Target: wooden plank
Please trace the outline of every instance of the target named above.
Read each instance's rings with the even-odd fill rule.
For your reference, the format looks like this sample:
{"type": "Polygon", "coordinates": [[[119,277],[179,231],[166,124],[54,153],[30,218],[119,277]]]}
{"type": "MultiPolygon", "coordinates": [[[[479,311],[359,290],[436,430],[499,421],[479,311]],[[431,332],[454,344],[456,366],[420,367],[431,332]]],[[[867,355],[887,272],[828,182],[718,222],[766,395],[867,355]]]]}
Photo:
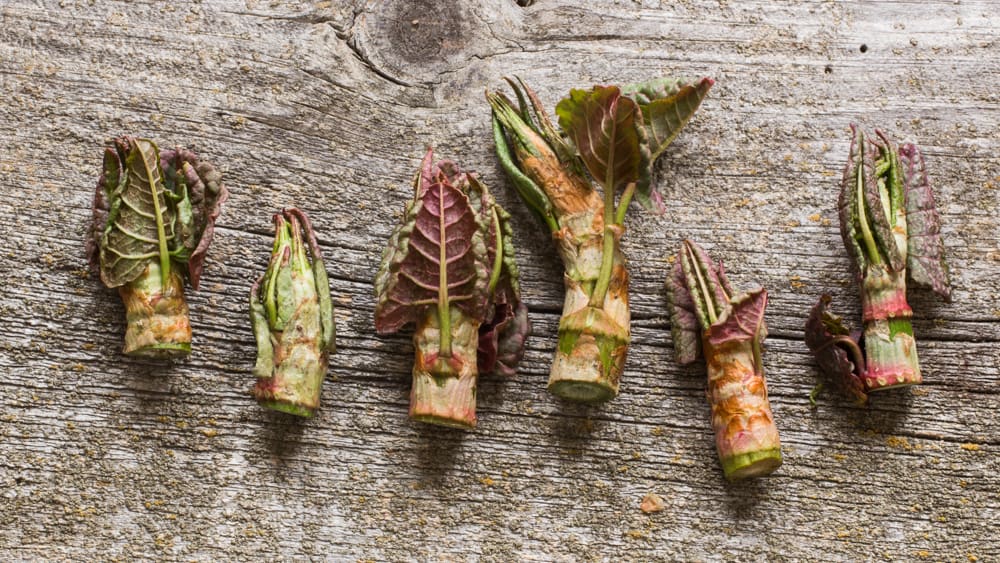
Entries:
{"type": "Polygon", "coordinates": [[[525,9],[510,1],[244,2],[217,0],[162,2],[11,0],[0,8],[0,255],[0,371],[0,559],[241,559],[422,560],[988,560],[996,555],[1000,514],[1000,354],[997,208],[1000,69],[995,5],[981,1],[733,2],[640,2],[540,0],[525,9]],[[562,296],[560,264],[546,236],[506,183],[493,157],[484,88],[500,88],[502,75],[520,74],[551,107],[569,88],[666,74],[716,77],[713,93],[660,165],[656,179],[670,202],[663,218],[632,213],[625,245],[633,278],[633,343],[619,399],[598,409],[559,403],[544,391],[562,296]],[[513,215],[525,291],[535,329],[521,373],[513,380],[481,379],[479,428],[472,434],[421,426],[406,420],[411,349],[406,337],[375,337],[371,283],[382,248],[407,198],[409,180],[427,144],[480,173],[513,215]],[[955,302],[947,306],[918,291],[912,299],[926,385],[876,398],[870,408],[852,408],[828,393],[814,410],[807,400],[817,374],[800,335],[807,310],[823,291],[856,326],[857,298],[837,229],[834,201],[852,120],[924,146],[940,204],[955,281],[955,302]],[[81,245],[103,140],[123,132],[191,146],[222,168],[233,196],[224,210],[199,293],[190,293],[196,349],[189,359],[168,366],[118,355],[124,326],[120,300],[87,275],[81,245]],[[787,462],[772,478],[736,486],[724,483],[715,458],[701,369],[674,366],[662,285],[668,261],[682,237],[694,237],[725,261],[737,286],[765,285],[771,294],[766,372],[787,462]],[[269,213],[296,204],[312,214],[328,261],[337,308],[338,344],[318,417],[303,422],[264,412],[248,396],[254,352],[245,303],[250,282],[264,268],[270,242],[269,213]],[[664,496],[666,511],[646,516],[637,506],[648,491],[664,496]]]}

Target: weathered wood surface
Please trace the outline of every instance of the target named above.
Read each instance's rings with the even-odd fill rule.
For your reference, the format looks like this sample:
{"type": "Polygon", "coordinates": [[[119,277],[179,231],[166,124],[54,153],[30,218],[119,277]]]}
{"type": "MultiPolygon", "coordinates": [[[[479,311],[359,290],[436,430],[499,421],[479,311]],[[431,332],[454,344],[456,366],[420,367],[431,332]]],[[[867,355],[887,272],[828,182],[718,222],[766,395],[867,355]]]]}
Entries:
{"type": "Polygon", "coordinates": [[[540,0],[526,9],[511,1],[359,1],[354,2],[5,0],[0,8],[0,316],[0,560],[73,559],[588,560],[996,560],[1000,551],[1000,307],[1000,231],[993,226],[999,203],[1000,16],[991,0],[846,2],[540,0]],[[715,76],[719,84],[657,171],[670,206],[664,218],[631,214],[626,242],[633,277],[634,339],[619,399],[599,409],[560,404],[543,390],[561,303],[561,269],[550,242],[498,172],[482,92],[513,72],[524,77],[551,107],[571,87],[673,74],[715,76]],[[386,239],[408,196],[408,182],[427,143],[479,172],[515,216],[518,251],[536,333],[518,378],[481,380],[479,429],[469,433],[416,425],[406,418],[411,348],[406,337],[379,338],[373,335],[371,282],[386,239]],[[956,285],[954,304],[944,306],[920,291],[912,299],[926,385],[876,397],[870,408],[851,408],[829,393],[812,410],[807,399],[817,373],[800,338],[807,309],[824,290],[855,324],[859,306],[837,230],[834,201],[852,119],[924,146],[938,192],[956,285]],[[122,357],[123,311],[117,296],[86,275],[81,243],[103,140],[125,132],[192,146],[224,169],[231,192],[199,292],[190,294],[196,349],[190,359],[169,366],[122,357]],[[682,236],[694,237],[725,260],[737,285],[763,284],[772,291],[766,371],[787,461],[774,477],[746,484],[726,485],[716,462],[700,366],[682,370],[673,363],[662,282],[670,255],[682,236]],[[327,256],[337,308],[338,346],[318,418],[302,422],[263,411],[248,397],[254,349],[247,317],[247,287],[265,265],[271,238],[269,213],[293,203],[311,212],[327,256]],[[667,510],[646,516],[638,504],[647,491],[663,495],[667,510]]]}

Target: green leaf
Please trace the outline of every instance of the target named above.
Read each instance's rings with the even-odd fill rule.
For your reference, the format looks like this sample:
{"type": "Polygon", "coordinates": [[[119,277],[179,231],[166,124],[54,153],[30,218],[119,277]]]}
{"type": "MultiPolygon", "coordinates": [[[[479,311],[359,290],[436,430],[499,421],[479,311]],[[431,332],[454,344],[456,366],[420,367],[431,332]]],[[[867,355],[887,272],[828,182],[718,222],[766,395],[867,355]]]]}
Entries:
{"type": "Polygon", "coordinates": [[[868,263],[865,240],[859,222],[859,213],[858,182],[864,182],[861,169],[862,155],[865,144],[864,132],[854,124],[851,125],[852,136],[847,163],[843,174],[838,206],[842,240],[859,276],[866,271],[868,263]]]}
{"type": "Polygon", "coordinates": [[[197,289],[204,258],[212,238],[214,224],[229,193],[221,182],[221,174],[210,164],[184,148],[170,148],[160,151],[151,140],[126,137],[113,140],[105,150],[102,174],[93,200],[92,223],[87,242],[87,252],[93,265],[97,266],[106,285],[116,287],[134,281],[153,262],[157,263],[165,280],[174,268],[187,277],[193,287],[197,289]]]}
{"type": "Polygon", "coordinates": [[[570,95],[559,102],[556,108],[560,126],[574,143],[588,171],[607,190],[614,192],[622,191],[629,184],[638,182],[641,173],[640,134],[640,117],[635,102],[627,97],[623,97],[618,87],[595,86],[592,90],[571,90],[570,95]]]}
{"type": "Polygon", "coordinates": [[[895,235],[896,217],[895,210],[900,208],[904,197],[898,167],[898,159],[895,146],[877,129],[875,139],[869,136],[867,145],[862,150],[863,199],[865,216],[870,230],[873,235],[882,259],[889,263],[893,271],[901,271],[905,266],[905,241],[901,246],[895,235]]]}
{"type": "Polygon", "coordinates": [[[255,282],[251,289],[250,302],[250,314],[251,324],[257,347],[257,357],[255,367],[253,371],[257,377],[270,377],[274,364],[273,359],[274,353],[267,313],[259,295],[260,288],[267,274],[265,273],[255,282]]]}
{"type": "Polygon", "coordinates": [[[661,214],[665,212],[662,195],[656,190],[651,181],[652,166],[676,137],[695,113],[714,83],[713,79],[706,77],[694,82],[683,79],[665,77],[647,82],[627,85],[622,88],[622,92],[637,103],[642,115],[642,123],[645,133],[646,141],[643,146],[644,168],[637,185],[636,198],[647,210],[661,214]]]}
{"type": "Polygon", "coordinates": [[[714,84],[714,80],[706,77],[694,82],[681,79],[667,77],[647,82],[627,85],[622,88],[623,93],[636,101],[642,114],[643,125],[646,131],[652,160],[658,158],[676,137],[694,114],[714,84]]]}
{"type": "Polygon", "coordinates": [[[169,275],[169,240],[173,237],[174,211],[167,203],[160,165],[158,148],[153,142],[146,139],[125,138],[117,141],[119,159],[110,159],[107,152],[105,156],[105,179],[120,179],[115,187],[106,183],[108,200],[111,209],[100,244],[100,270],[102,279],[108,287],[117,287],[131,282],[144,272],[150,260],[159,260],[163,277],[169,275]]]}
{"type": "Polygon", "coordinates": [[[311,259],[311,265],[319,306],[319,311],[322,334],[321,348],[332,353],[336,351],[335,339],[336,335],[333,306],[330,293],[328,276],[319,245],[312,225],[306,213],[294,207],[283,212],[290,221],[297,221],[302,231],[302,235],[308,247],[308,253],[311,259]]]}

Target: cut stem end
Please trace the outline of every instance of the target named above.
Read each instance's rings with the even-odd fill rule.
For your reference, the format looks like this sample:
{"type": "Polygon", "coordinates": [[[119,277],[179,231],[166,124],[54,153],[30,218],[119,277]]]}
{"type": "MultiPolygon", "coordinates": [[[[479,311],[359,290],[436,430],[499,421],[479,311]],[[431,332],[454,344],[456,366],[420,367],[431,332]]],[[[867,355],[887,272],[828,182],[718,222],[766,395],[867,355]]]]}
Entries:
{"type": "Polygon", "coordinates": [[[628,344],[627,339],[617,336],[584,332],[562,331],[560,335],[559,345],[551,368],[548,389],[552,394],[567,400],[585,403],[602,403],[614,398],[618,395],[620,379],[623,371],[628,344]]]}
{"type": "Polygon", "coordinates": [[[922,377],[919,369],[917,371],[909,370],[892,374],[881,373],[877,374],[866,374],[866,386],[869,393],[907,387],[915,385],[920,385],[922,382],[922,377]]]}
{"type": "Polygon", "coordinates": [[[617,385],[612,385],[606,381],[557,380],[549,382],[548,391],[554,395],[566,400],[584,403],[604,403],[616,397],[618,390],[617,385]]]}
{"type": "Polygon", "coordinates": [[[412,419],[422,422],[456,428],[471,429],[475,427],[477,422],[476,411],[476,376],[456,377],[449,376],[437,377],[425,372],[419,373],[415,370],[413,376],[413,384],[409,414],[412,419]]]}
{"type": "Polygon", "coordinates": [[[315,413],[315,409],[310,407],[276,399],[258,399],[258,403],[263,407],[271,409],[276,411],[307,418],[312,417],[315,413]]]}
{"type": "Polygon", "coordinates": [[[127,355],[135,357],[140,357],[158,359],[168,359],[184,357],[190,354],[191,349],[190,342],[186,343],[157,343],[130,349],[127,347],[122,351],[127,355]]]}
{"type": "Polygon", "coordinates": [[[739,481],[747,479],[766,476],[774,472],[783,462],[780,448],[772,448],[763,450],[747,452],[720,459],[725,477],[730,481],[739,481]]]}

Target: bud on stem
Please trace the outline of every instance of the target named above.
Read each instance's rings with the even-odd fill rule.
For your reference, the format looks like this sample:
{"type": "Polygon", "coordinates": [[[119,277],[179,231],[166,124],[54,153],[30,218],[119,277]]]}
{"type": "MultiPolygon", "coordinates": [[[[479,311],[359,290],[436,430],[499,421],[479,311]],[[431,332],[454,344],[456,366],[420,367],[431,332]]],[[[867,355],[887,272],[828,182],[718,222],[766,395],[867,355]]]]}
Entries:
{"type": "Polygon", "coordinates": [[[550,373],[548,390],[563,399],[592,403],[608,401],[617,395],[630,340],[628,292],[629,278],[621,245],[625,215],[634,196],[648,209],[663,213],[662,199],[651,183],[651,167],[693,114],[714,82],[707,77],[695,83],[667,78],[625,86],[596,86],[589,90],[573,90],[555,107],[561,132],[556,129],[535,94],[521,80],[508,79],[518,103],[495,91],[486,95],[493,113],[493,135],[500,164],[525,202],[551,230],[564,265],[566,294],[559,329],[558,346],[550,373]]]}
{"type": "Polygon", "coordinates": [[[209,163],[184,148],[160,149],[152,140],[125,136],[109,142],[105,148],[101,175],[94,193],[91,223],[86,242],[86,250],[93,268],[98,271],[105,286],[118,289],[127,313],[127,328],[123,352],[129,355],[160,358],[170,358],[187,355],[191,348],[191,330],[183,288],[185,279],[197,290],[207,250],[213,237],[214,224],[229,193],[221,182],[221,174],[209,163]]]}
{"type": "Polygon", "coordinates": [[[704,357],[708,374],[707,392],[720,463],[727,480],[737,480],[768,475],[782,464],[780,440],[768,399],[762,361],[763,341],[767,334],[764,316],[768,293],[762,289],[736,294],[727,280],[722,266],[715,264],[704,250],[691,241],[684,241],[667,284],[676,357],[679,363],[692,363],[700,356],[704,357]]]}
{"type": "Polygon", "coordinates": [[[305,214],[295,208],[274,216],[276,236],[268,271],[253,285],[250,298],[251,318],[258,348],[257,362],[254,371],[258,381],[251,392],[262,406],[300,416],[311,416],[319,405],[322,383],[328,368],[328,356],[333,347],[333,314],[326,271],[312,228],[305,214]]]}

